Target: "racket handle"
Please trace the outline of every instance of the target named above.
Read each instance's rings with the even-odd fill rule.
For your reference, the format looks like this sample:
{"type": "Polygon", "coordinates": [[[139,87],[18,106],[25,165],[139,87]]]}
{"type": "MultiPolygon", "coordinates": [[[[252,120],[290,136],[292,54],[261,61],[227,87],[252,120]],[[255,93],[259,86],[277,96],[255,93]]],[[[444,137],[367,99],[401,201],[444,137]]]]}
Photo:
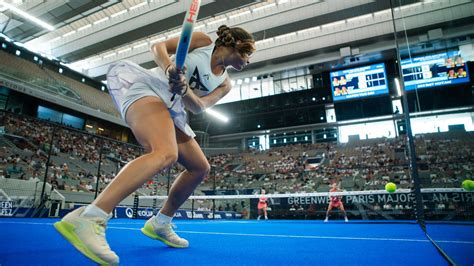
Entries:
{"type": "MultiPolygon", "coordinates": [[[[178,60],[177,59],[177,66],[178,71],[181,71],[182,67],[183,69],[184,62],[181,62],[181,59],[179,63],[178,60]]],[[[176,96],[176,92],[175,94],[174,92],[171,98],[171,102],[173,102],[176,96]]]]}
{"type": "Polygon", "coordinates": [[[174,92],[171,98],[171,102],[173,102],[176,96],[176,92],[175,94],[174,92]]]}

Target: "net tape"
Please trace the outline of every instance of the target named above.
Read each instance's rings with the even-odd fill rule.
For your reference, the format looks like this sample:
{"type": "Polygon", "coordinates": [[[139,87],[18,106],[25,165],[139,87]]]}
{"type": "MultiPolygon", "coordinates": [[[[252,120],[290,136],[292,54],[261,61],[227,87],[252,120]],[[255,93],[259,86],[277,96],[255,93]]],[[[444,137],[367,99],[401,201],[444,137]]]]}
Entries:
{"type": "MultiPolygon", "coordinates": [[[[353,191],[329,192],[300,193],[280,194],[267,194],[263,195],[259,194],[235,195],[194,195],[187,198],[190,200],[209,200],[216,199],[220,200],[229,199],[254,199],[263,197],[270,198],[277,198],[300,197],[315,197],[328,196],[326,197],[335,196],[349,196],[362,195],[383,194],[401,194],[414,193],[414,191],[409,189],[398,189],[396,192],[390,193],[385,190],[375,190],[353,191]]],[[[429,188],[425,189],[421,189],[421,193],[437,193],[468,192],[461,188],[429,188]]],[[[156,199],[163,200],[168,198],[168,196],[138,196],[139,199],[156,199]]]]}

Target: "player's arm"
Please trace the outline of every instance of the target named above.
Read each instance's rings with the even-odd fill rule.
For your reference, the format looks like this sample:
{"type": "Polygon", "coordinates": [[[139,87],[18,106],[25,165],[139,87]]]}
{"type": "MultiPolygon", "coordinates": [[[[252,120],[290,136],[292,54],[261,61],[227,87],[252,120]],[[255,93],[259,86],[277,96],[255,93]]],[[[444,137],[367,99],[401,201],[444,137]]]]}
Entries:
{"type": "Polygon", "coordinates": [[[189,87],[186,93],[182,98],[186,108],[194,114],[198,114],[202,112],[206,109],[213,106],[221,99],[228,94],[232,87],[231,83],[228,77],[227,77],[222,84],[213,91],[207,95],[202,97],[199,97],[193,93],[193,92],[189,87]]]}
{"type": "MultiPolygon", "coordinates": [[[[170,58],[170,54],[175,54],[176,52],[179,40],[179,36],[165,41],[156,43],[151,46],[151,50],[154,56],[154,60],[158,66],[160,66],[165,71],[169,65],[173,63],[170,58]]],[[[203,47],[212,44],[212,40],[207,34],[200,32],[193,32],[189,48],[189,52],[197,48],[203,47]]]]}

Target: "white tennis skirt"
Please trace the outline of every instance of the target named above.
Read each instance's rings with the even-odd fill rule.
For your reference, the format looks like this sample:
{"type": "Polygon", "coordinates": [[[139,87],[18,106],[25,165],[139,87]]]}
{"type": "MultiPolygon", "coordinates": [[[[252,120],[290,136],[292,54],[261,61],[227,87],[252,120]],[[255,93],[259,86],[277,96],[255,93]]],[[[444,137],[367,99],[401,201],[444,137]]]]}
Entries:
{"type": "Polygon", "coordinates": [[[135,101],[148,96],[159,97],[167,106],[174,123],[176,127],[190,137],[195,137],[195,133],[187,123],[187,114],[183,103],[181,97],[175,97],[174,101],[171,102],[172,94],[169,90],[168,80],[163,71],[152,72],[152,71],[145,69],[134,63],[129,61],[119,61],[110,65],[107,74],[107,86],[116,106],[125,122],[125,116],[128,109],[135,101]]]}

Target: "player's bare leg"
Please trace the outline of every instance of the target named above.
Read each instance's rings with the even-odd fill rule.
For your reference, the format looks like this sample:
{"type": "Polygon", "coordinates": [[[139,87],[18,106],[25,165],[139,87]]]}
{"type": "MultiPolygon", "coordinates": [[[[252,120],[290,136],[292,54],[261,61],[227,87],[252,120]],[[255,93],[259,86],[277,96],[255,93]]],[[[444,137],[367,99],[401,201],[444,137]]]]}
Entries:
{"type": "Polygon", "coordinates": [[[326,213],[326,217],[324,221],[324,222],[328,222],[329,213],[333,208],[331,204],[328,206],[328,208],[326,213]]]}

